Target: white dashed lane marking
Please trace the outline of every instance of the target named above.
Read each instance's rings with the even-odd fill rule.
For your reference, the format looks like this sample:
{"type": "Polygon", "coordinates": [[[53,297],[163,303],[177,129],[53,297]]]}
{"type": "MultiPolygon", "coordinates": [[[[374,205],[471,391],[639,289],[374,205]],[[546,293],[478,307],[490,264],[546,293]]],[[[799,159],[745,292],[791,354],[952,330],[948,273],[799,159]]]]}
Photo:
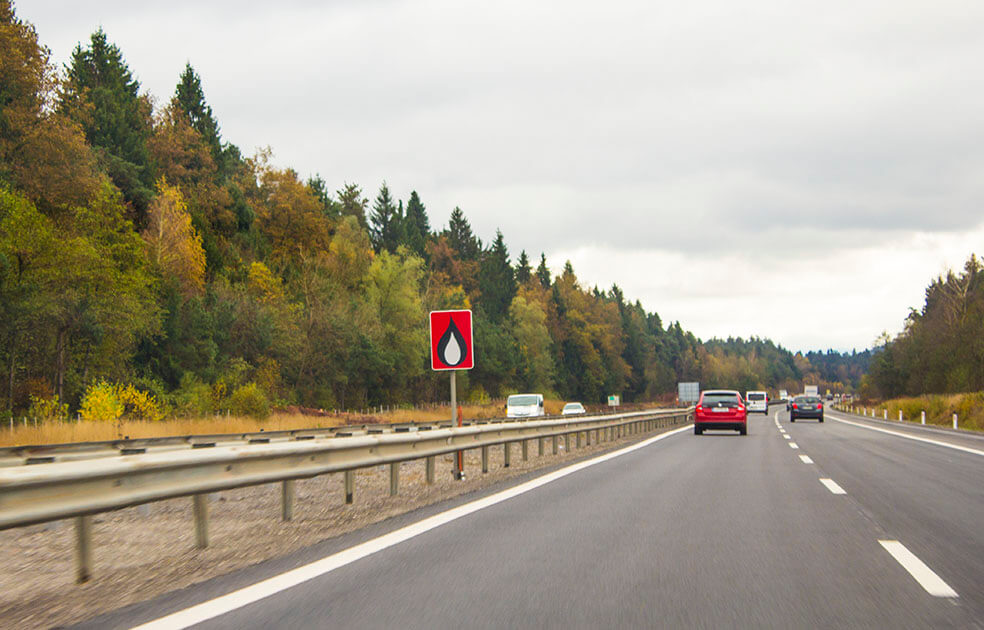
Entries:
{"type": "Polygon", "coordinates": [[[821,478],[819,481],[825,486],[827,487],[830,492],[836,495],[845,495],[846,491],[835,482],[831,479],[827,478],[821,478]]]}
{"type": "Polygon", "coordinates": [[[814,463],[812,459],[809,456],[805,455],[800,455],[799,457],[804,464],[812,464],[814,463]]]}
{"type": "Polygon", "coordinates": [[[955,598],[959,597],[957,593],[933,571],[900,542],[896,540],[879,540],[880,544],[897,560],[928,593],[936,597],[942,597],[955,598]]]}

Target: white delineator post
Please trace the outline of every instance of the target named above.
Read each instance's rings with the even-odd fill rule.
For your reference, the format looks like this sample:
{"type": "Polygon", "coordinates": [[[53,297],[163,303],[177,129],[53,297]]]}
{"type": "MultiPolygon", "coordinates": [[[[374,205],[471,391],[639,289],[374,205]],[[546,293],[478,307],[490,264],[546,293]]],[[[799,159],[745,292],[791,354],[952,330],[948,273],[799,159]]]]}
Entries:
{"type": "Polygon", "coordinates": [[[887,420],[887,409],[883,409],[883,419],[886,420],[887,420]]]}
{"type": "Polygon", "coordinates": [[[903,413],[901,409],[900,409],[898,413],[898,421],[901,422],[903,421],[903,413]]]}
{"type": "Polygon", "coordinates": [[[923,409],[923,411],[921,411],[921,424],[924,425],[925,425],[926,421],[926,413],[923,409]]]}
{"type": "Polygon", "coordinates": [[[958,427],[958,417],[957,413],[954,413],[952,418],[953,424],[953,429],[957,429],[958,427]]]}

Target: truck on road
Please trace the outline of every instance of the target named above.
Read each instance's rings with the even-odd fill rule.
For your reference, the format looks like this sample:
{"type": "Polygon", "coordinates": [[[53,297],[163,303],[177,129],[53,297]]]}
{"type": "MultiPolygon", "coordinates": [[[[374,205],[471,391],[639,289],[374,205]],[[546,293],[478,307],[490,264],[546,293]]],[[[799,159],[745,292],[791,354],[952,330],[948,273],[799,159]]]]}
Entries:
{"type": "Polygon", "coordinates": [[[804,394],[810,396],[818,396],[818,386],[814,385],[805,385],[804,388],[804,394]]]}

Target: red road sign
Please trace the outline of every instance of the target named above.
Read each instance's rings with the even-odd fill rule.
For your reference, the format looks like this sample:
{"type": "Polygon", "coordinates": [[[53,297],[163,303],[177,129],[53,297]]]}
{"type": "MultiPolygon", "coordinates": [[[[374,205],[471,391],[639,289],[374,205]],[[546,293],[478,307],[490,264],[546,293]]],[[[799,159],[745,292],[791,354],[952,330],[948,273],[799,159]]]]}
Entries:
{"type": "Polygon", "coordinates": [[[432,370],[455,370],[470,369],[474,368],[472,325],[472,312],[468,310],[453,310],[449,311],[431,311],[430,316],[430,330],[432,370]]]}

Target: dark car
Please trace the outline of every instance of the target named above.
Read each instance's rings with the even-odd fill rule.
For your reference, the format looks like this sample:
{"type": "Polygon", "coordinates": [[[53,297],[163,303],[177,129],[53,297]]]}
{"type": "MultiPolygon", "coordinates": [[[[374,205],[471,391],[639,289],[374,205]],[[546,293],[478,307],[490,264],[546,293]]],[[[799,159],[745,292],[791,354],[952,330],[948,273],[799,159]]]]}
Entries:
{"type": "Polygon", "coordinates": [[[796,419],[807,418],[813,418],[818,419],[821,424],[824,418],[824,412],[823,403],[819,396],[812,396],[803,395],[794,397],[790,406],[790,421],[795,423],[796,419]]]}
{"type": "Polygon", "coordinates": [[[746,406],[738,391],[732,390],[706,390],[701,393],[695,409],[694,431],[696,435],[701,435],[705,429],[715,430],[720,429],[737,431],[742,435],[747,435],[747,411],[746,406]]]}

